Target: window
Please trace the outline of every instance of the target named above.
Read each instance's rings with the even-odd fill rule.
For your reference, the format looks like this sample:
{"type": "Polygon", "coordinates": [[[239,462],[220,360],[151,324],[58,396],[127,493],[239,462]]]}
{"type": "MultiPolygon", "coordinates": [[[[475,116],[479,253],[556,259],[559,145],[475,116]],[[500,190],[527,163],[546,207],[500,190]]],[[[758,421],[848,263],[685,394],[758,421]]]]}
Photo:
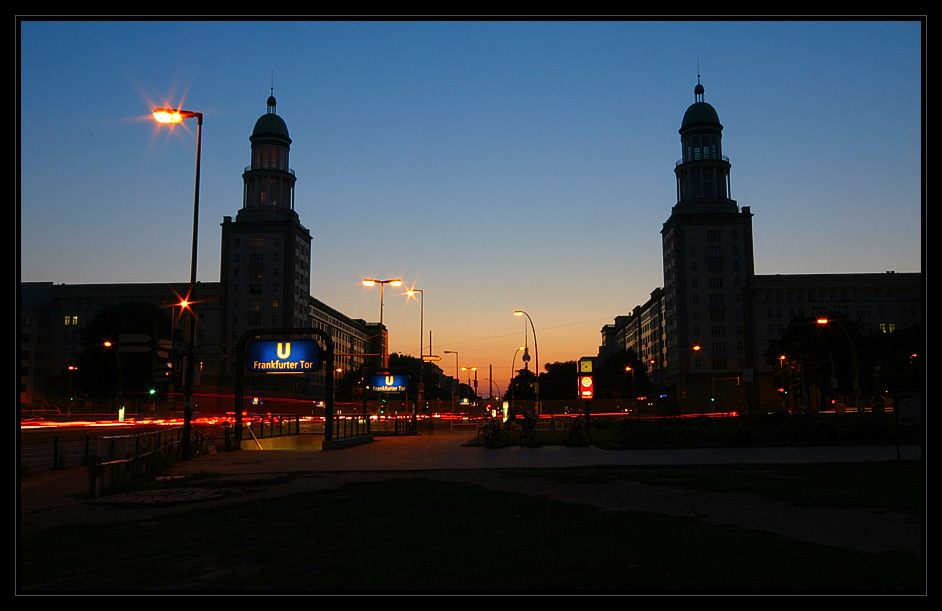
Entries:
{"type": "Polygon", "coordinates": [[[78,326],[78,315],[65,315],[64,320],[64,326],[78,326]]]}

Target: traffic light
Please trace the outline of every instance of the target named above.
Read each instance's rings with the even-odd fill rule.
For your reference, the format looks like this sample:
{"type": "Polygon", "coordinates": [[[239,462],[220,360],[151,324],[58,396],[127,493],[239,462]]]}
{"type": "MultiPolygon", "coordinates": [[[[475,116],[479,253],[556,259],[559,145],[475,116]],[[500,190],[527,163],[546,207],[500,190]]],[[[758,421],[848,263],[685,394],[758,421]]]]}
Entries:
{"type": "Polygon", "coordinates": [[[777,390],[779,396],[785,397],[788,393],[787,389],[783,387],[779,387],[777,390]]]}

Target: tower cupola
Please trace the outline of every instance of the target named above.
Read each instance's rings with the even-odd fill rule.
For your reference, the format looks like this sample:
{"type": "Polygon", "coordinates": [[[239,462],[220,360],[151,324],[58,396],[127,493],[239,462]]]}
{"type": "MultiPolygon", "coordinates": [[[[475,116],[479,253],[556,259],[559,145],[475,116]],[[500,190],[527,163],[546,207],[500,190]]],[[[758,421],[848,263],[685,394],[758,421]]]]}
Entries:
{"type": "Polygon", "coordinates": [[[704,88],[698,80],[694,90],[695,101],[685,112],[679,132],[681,137],[682,157],[677,163],[675,169],[677,180],[677,211],[702,212],[713,212],[736,211],[736,203],[730,199],[730,162],[722,153],[722,133],[723,127],[713,106],[704,101],[704,88]]]}
{"type": "Polygon", "coordinates": [[[271,94],[267,101],[267,112],[259,118],[249,139],[251,143],[251,165],[246,168],[243,174],[244,185],[243,212],[263,210],[294,213],[294,190],[296,176],[289,166],[290,139],[286,123],[276,112],[276,98],[271,94]]]}

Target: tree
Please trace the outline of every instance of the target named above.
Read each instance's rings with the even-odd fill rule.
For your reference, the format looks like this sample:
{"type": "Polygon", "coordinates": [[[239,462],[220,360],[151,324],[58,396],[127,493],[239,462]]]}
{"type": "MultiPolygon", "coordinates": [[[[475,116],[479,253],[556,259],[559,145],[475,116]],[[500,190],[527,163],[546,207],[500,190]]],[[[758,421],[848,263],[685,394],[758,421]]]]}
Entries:
{"type": "Polygon", "coordinates": [[[425,387],[424,400],[439,400],[450,399],[450,393],[446,394],[439,384],[442,372],[434,363],[425,362],[418,358],[409,355],[394,353],[389,355],[389,368],[407,372],[411,379],[411,385],[409,395],[410,400],[416,400],[420,378],[425,387]]]}
{"type": "MultiPolygon", "coordinates": [[[[82,350],[76,359],[78,368],[74,381],[76,390],[88,396],[100,398],[134,394],[146,395],[154,386],[155,363],[154,344],[159,338],[171,339],[172,327],[170,315],[150,304],[140,303],[128,303],[107,307],[97,314],[90,323],[81,329],[82,350]],[[150,344],[138,344],[139,351],[129,351],[130,346],[122,346],[119,340],[122,336],[137,335],[150,337],[150,344]]],[[[177,335],[182,337],[182,329],[177,329],[177,335]]]]}
{"type": "Polygon", "coordinates": [[[833,396],[835,391],[848,395],[854,395],[853,383],[864,369],[860,364],[860,351],[864,343],[858,324],[841,315],[827,315],[828,324],[819,324],[818,319],[794,317],[780,339],[772,341],[764,355],[766,362],[776,373],[776,384],[783,388],[817,388],[822,397],[833,396]],[[839,385],[837,389],[832,388],[834,381],[839,385]]]}
{"type": "Polygon", "coordinates": [[[577,379],[577,365],[576,361],[546,363],[545,372],[540,375],[540,400],[574,400],[578,398],[577,379]]]}
{"type": "Polygon", "coordinates": [[[508,388],[507,396],[513,399],[520,400],[531,400],[535,399],[535,395],[534,382],[537,380],[535,374],[527,368],[518,370],[516,375],[511,379],[508,388]]]}
{"type": "Polygon", "coordinates": [[[653,391],[653,386],[647,376],[647,365],[637,355],[633,350],[625,349],[614,354],[596,365],[594,380],[597,397],[628,401],[633,401],[639,396],[649,396],[653,391]]]}

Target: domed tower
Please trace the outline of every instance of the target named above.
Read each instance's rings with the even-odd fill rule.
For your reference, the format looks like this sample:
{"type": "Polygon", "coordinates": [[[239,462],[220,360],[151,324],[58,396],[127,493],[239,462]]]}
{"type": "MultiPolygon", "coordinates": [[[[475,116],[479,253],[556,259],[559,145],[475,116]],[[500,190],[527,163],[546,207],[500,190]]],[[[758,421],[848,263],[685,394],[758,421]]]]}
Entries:
{"type": "Polygon", "coordinates": [[[664,277],[664,347],[660,364],[669,395],[677,408],[684,412],[702,412],[720,409],[741,409],[747,402],[741,382],[752,366],[751,325],[748,307],[749,289],[754,272],[752,218],[749,207],[740,208],[730,196],[730,162],[722,153],[722,125],[715,109],[703,100],[704,90],[698,77],[694,103],[685,111],[680,130],[683,157],[676,163],[677,201],[662,229],[664,277]]]}
{"type": "Polygon", "coordinates": [[[682,158],[675,166],[677,185],[677,205],[674,212],[688,211],[693,212],[736,212],[736,202],[730,199],[730,162],[722,153],[722,125],[713,106],[704,101],[704,89],[699,80],[694,90],[695,101],[685,112],[679,132],[681,136],[682,158]]]}
{"type": "Polygon", "coordinates": [[[310,326],[309,305],[310,301],[311,233],[302,225],[294,208],[295,175],[288,165],[291,141],[285,121],[275,113],[276,102],[273,95],[267,99],[267,112],[258,119],[249,138],[251,145],[251,165],[243,171],[244,190],[242,207],[233,222],[232,217],[224,217],[222,225],[221,282],[224,287],[225,343],[233,348],[242,334],[254,328],[293,328],[310,326]]]}
{"type": "Polygon", "coordinates": [[[267,99],[267,113],[259,118],[249,139],[251,143],[251,165],[244,170],[243,177],[244,185],[243,210],[250,214],[256,214],[263,210],[281,213],[294,210],[294,188],[296,180],[295,174],[289,167],[289,155],[291,141],[285,121],[275,112],[276,101],[273,95],[267,99]]]}

